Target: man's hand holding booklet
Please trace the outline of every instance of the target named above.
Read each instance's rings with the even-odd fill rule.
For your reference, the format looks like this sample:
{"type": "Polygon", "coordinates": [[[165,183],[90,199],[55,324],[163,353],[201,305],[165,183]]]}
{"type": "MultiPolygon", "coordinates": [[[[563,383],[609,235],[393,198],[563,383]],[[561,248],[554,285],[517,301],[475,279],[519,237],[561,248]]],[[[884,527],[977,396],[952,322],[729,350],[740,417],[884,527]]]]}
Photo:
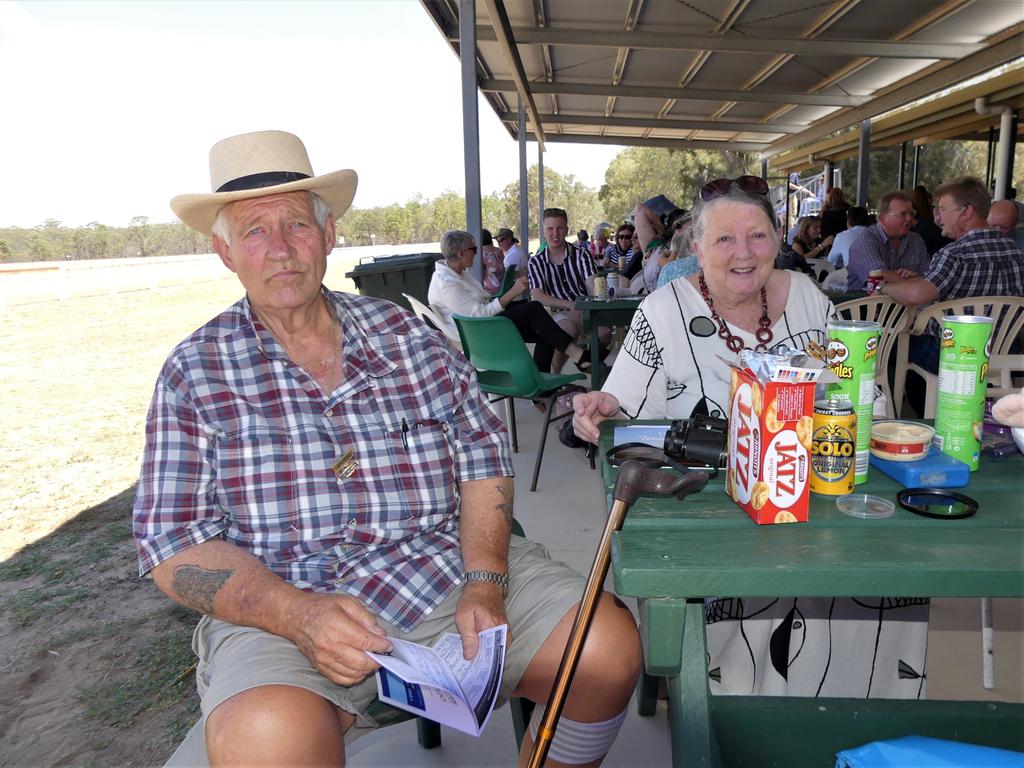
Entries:
{"type": "Polygon", "coordinates": [[[478,633],[479,649],[473,659],[464,660],[461,636],[453,633],[445,633],[431,647],[389,636],[393,649],[390,654],[366,653],[382,666],[377,673],[378,694],[381,701],[478,737],[488,721],[500,688],[504,663],[508,627],[504,624],[478,633]]]}

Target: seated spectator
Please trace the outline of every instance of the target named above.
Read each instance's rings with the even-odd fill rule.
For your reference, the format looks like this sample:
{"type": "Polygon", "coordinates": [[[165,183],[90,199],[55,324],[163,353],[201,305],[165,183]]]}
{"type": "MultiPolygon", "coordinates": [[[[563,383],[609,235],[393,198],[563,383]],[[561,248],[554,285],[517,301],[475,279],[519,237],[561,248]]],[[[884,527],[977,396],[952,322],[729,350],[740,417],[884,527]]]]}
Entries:
{"type": "Polygon", "coordinates": [[[642,246],[645,292],[650,293],[657,289],[660,270],[671,258],[670,240],[674,232],[684,230],[688,224],[686,210],[677,208],[668,214],[664,223],[651,209],[641,202],[637,202],[634,211],[634,221],[639,242],[642,246]]]}
{"type": "Polygon", "coordinates": [[[792,243],[792,250],[805,259],[820,258],[825,258],[834,239],[831,235],[823,240],[822,233],[821,219],[816,216],[806,216],[801,219],[796,236],[792,243]]]}
{"type": "MultiPolygon", "coordinates": [[[[989,196],[982,182],[973,177],[961,177],[939,187],[936,192],[938,219],[943,235],[955,241],[939,251],[923,275],[907,279],[887,278],[880,290],[901,303],[914,306],[945,300],[985,296],[1024,296],[1024,255],[1016,245],[997,230],[989,227],[987,219],[990,207],[989,196]]],[[[934,322],[927,333],[911,337],[910,360],[928,371],[937,372],[939,355],[939,326],[934,322]]],[[[908,396],[920,415],[922,411],[910,390],[908,381],[908,396]]]]}
{"type": "Polygon", "coordinates": [[[512,230],[508,228],[502,228],[498,230],[495,240],[504,253],[503,263],[506,270],[511,267],[520,268],[523,261],[523,249],[520,247],[519,240],[515,238],[512,230]]]}
{"type": "Polygon", "coordinates": [[[1011,200],[1001,200],[992,202],[988,218],[988,224],[999,231],[1003,236],[1013,240],[1018,247],[1024,249],[1024,228],[1019,228],[1019,210],[1015,202],[1011,200]]]}
{"type": "Polygon", "coordinates": [[[901,191],[891,191],[881,196],[878,206],[878,223],[865,229],[850,246],[847,263],[848,275],[847,291],[862,291],[866,289],[866,283],[869,273],[875,270],[881,270],[883,280],[914,277],[927,271],[930,259],[922,236],[910,231],[913,223],[913,209],[909,195],[901,191]]]}
{"type": "Polygon", "coordinates": [[[847,228],[835,236],[827,257],[828,262],[838,269],[846,267],[849,248],[859,235],[868,225],[868,216],[866,208],[862,206],[856,206],[848,209],[846,214],[847,222],[847,228]]]}
{"type": "MultiPolygon", "coordinates": [[[[576,244],[578,248],[582,249],[589,253],[589,244],[590,236],[586,230],[582,229],[578,231],[576,244]]],[[[546,244],[546,240],[542,245],[542,247],[546,244]]]]}
{"type": "Polygon", "coordinates": [[[608,260],[606,251],[611,243],[612,228],[610,224],[602,222],[596,226],[588,243],[590,253],[596,265],[606,268],[615,268],[608,260]]]}
{"type": "Polygon", "coordinates": [[[932,200],[932,196],[923,185],[917,185],[911,194],[911,200],[915,216],[915,222],[911,229],[911,231],[921,236],[924,240],[929,257],[933,256],[938,250],[953,241],[948,238],[944,237],[940,228],[934,221],[932,200]]]}
{"type": "Polygon", "coordinates": [[[821,214],[821,237],[826,239],[846,230],[847,226],[847,213],[851,206],[846,200],[842,188],[832,187],[827,191],[821,214]]]}
{"type": "Polygon", "coordinates": [[[630,280],[642,267],[642,258],[639,254],[635,254],[632,248],[633,234],[636,228],[632,225],[627,223],[620,226],[615,233],[614,241],[609,244],[605,251],[605,260],[608,267],[612,269],[617,269],[624,256],[626,268],[622,273],[630,280]],[[634,255],[638,257],[634,259],[634,255]]]}
{"type": "Polygon", "coordinates": [[[555,349],[572,359],[581,371],[588,372],[590,365],[589,350],[576,345],[573,338],[556,323],[540,303],[535,301],[515,302],[516,298],[526,293],[530,283],[525,275],[518,277],[507,292],[499,297],[493,298],[469,272],[477,251],[472,235],[464,231],[452,230],[442,234],[441,247],[444,262],[437,262],[428,292],[428,300],[446,326],[445,332],[457,338],[457,328],[451,316],[455,314],[473,317],[503,316],[512,320],[524,341],[535,344],[533,356],[540,372],[550,372],[555,349]]]}
{"type": "Polygon", "coordinates": [[[817,276],[816,272],[803,255],[795,251],[794,248],[780,239],[779,249],[775,259],[774,265],[776,269],[798,271],[806,274],[816,280],[817,276]]]}
{"type": "Polygon", "coordinates": [[[691,239],[692,228],[688,220],[683,228],[676,231],[669,246],[667,256],[663,260],[657,283],[658,288],[678,278],[694,274],[700,270],[700,266],[697,256],[692,252],[691,239]]]}
{"type": "Polygon", "coordinates": [[[489,294],[493,295],[498,292],[502,284],[506,269],[504,265],[504,255],[500,248],[494,245],[491,233],[486,229],[481,229],[481,254],[483,270],[483,278],[482,283],[483,287],[489,294]]]}
{"type": "MultiPolygon", "coordinates": [[[[565,239],[569,230],[566,210],[558,208],[548,208],[543,211],[542,228],[545,244],[527,263],[527,271],[532,299],[553,311],[553,320],[573,339],[577,339],[582,331],[582,313],[574,308],[576,299],[593,293],[593,279],[596,269],[592,258],[586,251],[565,239]]],[[[558,373],[564,364],[566,356],[556,348],[551,370],[558,373]]],[[[601,340],[606,343],[610,336],[610,329],[603,328],[600,334],[601,340]]]]}

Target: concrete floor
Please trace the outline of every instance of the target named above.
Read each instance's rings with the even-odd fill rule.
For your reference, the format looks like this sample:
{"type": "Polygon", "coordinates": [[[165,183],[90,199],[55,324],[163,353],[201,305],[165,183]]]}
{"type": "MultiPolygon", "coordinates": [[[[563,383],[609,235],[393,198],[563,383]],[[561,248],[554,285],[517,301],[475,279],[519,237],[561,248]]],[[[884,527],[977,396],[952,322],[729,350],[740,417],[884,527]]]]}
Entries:
{"type": "MultiPolygon", "coordinates": [[[[556,558],[564,561],[583,573],[588,573],[606,516],[599,474],[590,470],[582,450],[570,450],[558,442],[554,428],[549,435],[537,490],[534,494],[528,491],[543,416],[525,403],[516,403],[520,450],[514,457],[517,476],[515,513],[528,535],[543,542],[556,558]]],[[[928,698],[1024,701],[1024,608],[1019,600],[993,600],[994,627],[995,689],[987,692],[982,685],[980,625],[980,599],[940,599],[932,602],[928,644],[928,698]]],[[[477,739],[446,728],[442,729],[442,747],[429,751],[418,747],[414,721],[384,729],[359,740],[348,749],[348,764],[354,768],[413,766],[444,766],[466,768],[515,765],[514,733],[508,707],[495,711],[484,734],[477,739]]],[[[654,718],[639,718],[633,704],[618,738],[604,764],[616,768],[667,766],[671,763],[666,703],[661,700],[654,718]]]]}

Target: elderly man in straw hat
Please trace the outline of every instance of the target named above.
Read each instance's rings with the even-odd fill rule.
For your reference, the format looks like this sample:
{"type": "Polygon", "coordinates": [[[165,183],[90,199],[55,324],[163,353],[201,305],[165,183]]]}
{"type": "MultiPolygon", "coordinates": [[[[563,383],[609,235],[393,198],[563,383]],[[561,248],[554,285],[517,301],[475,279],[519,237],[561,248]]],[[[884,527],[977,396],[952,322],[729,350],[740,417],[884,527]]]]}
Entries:
{"type": "MultiPolygon", "coordinates": [[[[225,139],[210,150],[212,193],[175,197],[171,207],[186,224],[212,237],[214,249],[245,288],[245,296],[174,348],[159,374],[147,421],[145,450],[133,515],[140,566],[170,598],[203,614],[195,635],[202,720],[206,754],[213,765],[342,765],[346,743],[375,725],[365,710],[376,696],[375,664],[364,651],[389,652],[391,635],[429,644],[444,631],[459,631],[467,659],[477,654],[477,631],[507,623],[510,630],[501,698],[518,695],[543,703],[562,654],[584,580],[537,545],[509,533],[513,517],[513,471],[503,425],[480,394],[471,367],[440,336],[391,302],[330,291],[321,283],[335,238],[334,220],[350,206],[357,183],[353,170],[314,176],[303,143],[291,134],[269,130],[225,139]]],[[[630,613],[604,595],[552,748],[552,765],[598,765],[615,737],[639,670],[638,635],[630,613]]]]}

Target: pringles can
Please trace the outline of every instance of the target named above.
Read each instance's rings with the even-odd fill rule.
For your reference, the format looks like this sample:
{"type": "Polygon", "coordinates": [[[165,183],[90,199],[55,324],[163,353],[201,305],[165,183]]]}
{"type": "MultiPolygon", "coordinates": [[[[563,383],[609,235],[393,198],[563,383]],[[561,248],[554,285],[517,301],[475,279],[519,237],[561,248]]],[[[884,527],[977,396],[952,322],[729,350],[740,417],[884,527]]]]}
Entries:
{"type": "Polygon", "coordinates": [[[594,275],[593,286],[595,300],[604,301],[608,299],[608,287],[606,275],[602,273],[598,273],[594,275]]]}
{"type": "Polygon", "coordinates": [[[828,399],[815,401],[814,408],[811,459],[810,488],[811,493],[827,495],[844,495],[852,492],[854,488],[857,419],[853,406],[845,400],[828,399]]]}
{"type": "Polygon", "coordinates": [[[844,401],[853,407],[857,418],[854,483],[859,484],[866,482],[868,477],[870,437],[875,385],[876,360],[881,336],[881,326],[878,322],[864,321],[832,320],[827,324],[828,341],[827,346],[828,366],[839,382],[826,385],[827,398],[844,401]]]}
{"type": "Polygon", "coordinates": [[[992,318],[981,316],[947,316],[942,319],[936,404],[934,442],[940,450],[969,466],[971,471],[978,470],[980,454],[993,322],[992,318]]]}

